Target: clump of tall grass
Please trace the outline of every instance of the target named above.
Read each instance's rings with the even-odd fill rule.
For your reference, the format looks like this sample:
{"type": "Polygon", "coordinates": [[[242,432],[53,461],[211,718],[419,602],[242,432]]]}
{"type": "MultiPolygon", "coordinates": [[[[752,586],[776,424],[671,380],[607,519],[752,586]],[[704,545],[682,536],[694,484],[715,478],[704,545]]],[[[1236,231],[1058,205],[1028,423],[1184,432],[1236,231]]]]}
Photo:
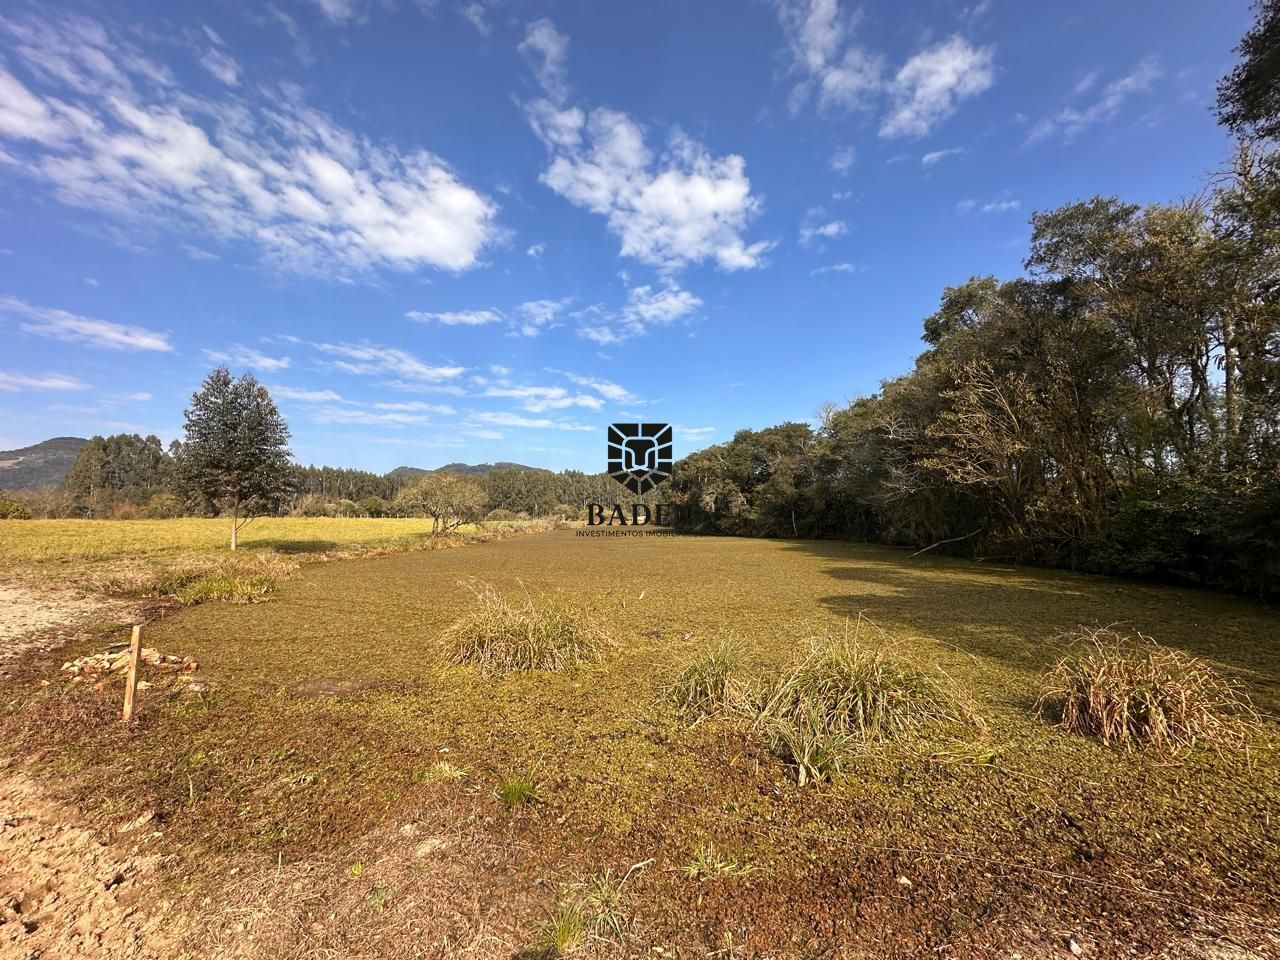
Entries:
{"type": "Polygon", "coordinates": [[[1245,690],[1200,659],[1160,645],[1141,633],[1127,635],[1108,627],[1080,630],[1064,638],[1074,647],[1044,675],[1036,708],[1041,717],[1053,717],[1064,731],[1096,737],[1104,743],[1129,749],[1150,748],[1165,755],[1191,748],[1199,741],[1222,746],[1238,746],[1259,718],[1245,690]]]}
{"type": "Polygon", "coordinates": [[[494,791],[494,798],[509,808],[529,807],[536,805],[541,802],[540,785],[534,777],[523,775],[511,775],[502,780],[494,791]]]}
{"type": "Polygon", "coordinates": [[[757,869],[747,856],[736,854],[727,854],[720,851],[711,842],[698,845],[693,858],[682,870],[689,879],[703,882],[716,879],[746,876],[757,869]]]}
{"type": "Polygon", "coordinates": [[[240,603],[249,603],[262,600],[275,590],[276,583],[273,578],[266,576],[247,576],[230,573],[221,573],[197,579],[179,588],[176,593],[177,599],[186,607],[212,600],[219,600],[240,603]]]}
{"type": "Polygon", "coordinates": [[[594,875],[585,882],[570,888],[558,902],[540,928],[534,947],[527,955],[552,960],[569,956],[593,937],[621,940],[629,921],[622,907],[624,889],[631,877],[650,864],[652,860],[635,864],[619,878],[610,869],[594,875]]]}
{"type": "Polygon", "coordinates": [[[764,683],[750,705],[754,730],[763,735],[771,750],[794,767],[799,785],[833,778],[860,747],[870,742],[898,739],[954,723],[975,722],[975,715],[944,680],[915,666],[888,646],[864,644],[859,635],[866,621],[860,620],[854,636],[839,639],[825,638],[814,643],[808,654],[764,683]]]}
{"type": "Polygon", "coordinates": [[[723,642],[716,647],[708,650],[684,667],[666,691],[668,697],[682,712],[695,713],[702,717],[738,707],[744,700],[746,688],[740,674],[743,656],[740,647],[730,642],[723,642]]]}
{"type": "Polygon", "coordinates": [[[526,596],[520,601],[511,601],[488,584],[468,585],[475,596],[475,606],[467,616],[452,627],[450,633],[458,645],[453,662],[475,664],[489,675],[502,675],[518,671],[540,670],[563,671],[596,657],[612,642],[608,635],[586,610],[557,599],[526,596]]]}

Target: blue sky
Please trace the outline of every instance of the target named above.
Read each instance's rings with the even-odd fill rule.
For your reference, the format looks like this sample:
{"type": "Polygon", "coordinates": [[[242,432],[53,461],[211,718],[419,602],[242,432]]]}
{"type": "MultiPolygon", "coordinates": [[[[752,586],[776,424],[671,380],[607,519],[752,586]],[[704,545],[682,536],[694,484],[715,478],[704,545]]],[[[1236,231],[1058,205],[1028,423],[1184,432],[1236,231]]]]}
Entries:
{"type": "Polygon", "coordinates": [[[942,288],[977,274],[1018,275],[1033,212],[1101,192],[1144,203],[1188,196],[1225,160],[1229,144],[1212,117],[1213,88],[1251,19],[1246,0],[1049,4],[988,0],[848,4],[831,0],[653,3],[486,0],[290,0],[6,5],[0,34],[0,449],[58,436],[127,431],[178,437],[185,400],[219,362],[268,384],[289,421],[298,460],[372,469],[505,459],[557,468],[603,469],[606,424],[643,418],[676,424],[676,454],[862,395],[910,365],[942,288]]]}

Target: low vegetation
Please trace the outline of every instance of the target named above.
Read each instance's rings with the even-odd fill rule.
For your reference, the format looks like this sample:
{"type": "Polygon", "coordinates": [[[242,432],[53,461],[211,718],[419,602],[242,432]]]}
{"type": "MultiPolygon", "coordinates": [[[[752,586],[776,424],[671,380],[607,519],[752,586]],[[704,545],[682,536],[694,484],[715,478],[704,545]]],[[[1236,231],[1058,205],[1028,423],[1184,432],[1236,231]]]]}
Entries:
{"type": "Polygon", "coordinates": [[[557,598],[525,596],[520,600],[512,601],[488,584],[467,584],[475,599],[472,610],[451,629],[450,636],[457,645],[454,662],[477,665],[487,674],[499,676],[514,672],[536,670],[564,671],[597,657],[612,640],[587,610],[557,598]]]}
{"type": "Polygon", "coordinates": [[[1125,634],[1110,628],[1083,629],[1069,638],[1074,648],[1044,676],[1037,708],[1041,715],[1054,717],[1064,731],[1098,738],[1106,744],[1128,749],[1150,748],[1159,753],[1177,753],[1201,742],[1219,746],[1240,746],[1259,718],[1246,691],[1237,683],[1230,680],[1201,659],[1162,646],[1142,634],[1125,634]]]}
{"type": "Polygon", "coordinates": [[[741,707],[746,692],[741,675],[743,653],[740,645],[726,641],[702,654],[685,667],[667,689],[667,696],[683,711],[703,716],[741,707]]]}
{"type": "Polygon", "coordinates": [[[621,940],[629,922],[621,904],[628,881],[653,861],[634,864],[621,878],[609,870],[594,875],[585,882],[571,887],[557,903],[539,929],[533,948],[529,953],[534,957],[549,960],[570,956],[591,939],[621,940]]]}
{"type": "Polygon", "coordinates": [[[755,867],[748,856],[737,854],[730,854],[719,851],[712,842],[699,844],[692,859],[683,868],[684,875],[689,879],[702,882],[718,879],[744,876],[755,871],[755,867]]]}
{"type": "MultiPolygon", "coordinates": [[[[1280,800],[1275,723],[1245,729],[1247,750],[1126,751],[1053,729],[1033,711],[1046,670],[1083,649],[1059,634],[1079,623],[1126,621],[1242,684],[1261,714],[1280,711],[1280,661],[1273,609],[1223,594],[904,552],[866,544],[708,537],[600,540],[555,531],[454,550],[393,552],[362,562],[306,564],[307,550],[278,555],[294,569],[264,604],[201,603],[150,623],[146,638],[158,651],[198,660],[202,696],[175,697],[159,682],[142,691],[137,723],[119,725],[120,691],[59,680],[60,662],[129,639],[118,627],[71,641],[46,664],[18,663],[0,690],[0,737],[17,769],[83,810],[83,827],[110,835],[145,811],[156,811],[154,851],[169,858],[182,913],[211,917],[246,874],[259,873],[299,903],[334,903],[361,923],[315,929],[309,907],[290,919],[284,945],[299,955],[410,954],[424,943],[449,943],[459,956],[532,946],[558,902],[555,942],[588,956],[700,956],[731,942],[735,956],[859,955],[891,942],[902,956],[1038,954],[1026,930],[1071,933],[1089,955],[1115,943],[1177,943],[1206,912],[1274,927],[1280,887],[1280,818],[1262,816],[1280,800]],[[486,585],[519,608],[550,596],[582,603],[613,638],[601,657],[567,672],[515,671],[496,682],[477,667],[454,665],[454,625],[474,615],[478,597],[458,584],[486,585]],[[655,857],[654,867],[626,884],[615,924],[596,927],[584,883],[595,868],[655,857]],[[787,745],[759,713],[825,741],[787,745]],[[381,911],[373,908],[372,887],[397,891],[381,911]]],[[[237,563],[266,550],[251,539],[313,522],[267,520],[247,526],[237,563]]],[[[409,521],[315,520],[338,527],[409,521]]],[[[135,525],[99,523],[103,539],[135,525]]],[[[183,551],[143,556],[167,564],[183,551]]]]}
{"type": "Polygon", "coordinates": [[[530,775],[511,775],[502,780],[494,792],[494,798],[510,809],[533,806],[541,802],[540,785],[539,781],[530,775]]]}

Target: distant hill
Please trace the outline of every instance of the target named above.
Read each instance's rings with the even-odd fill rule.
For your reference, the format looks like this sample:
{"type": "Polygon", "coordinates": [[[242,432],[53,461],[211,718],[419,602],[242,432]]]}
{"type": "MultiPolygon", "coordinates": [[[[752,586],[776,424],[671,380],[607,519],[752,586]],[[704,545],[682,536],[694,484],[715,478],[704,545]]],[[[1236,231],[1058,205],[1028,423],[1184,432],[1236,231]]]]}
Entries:
{"type": "MultiPolygon", "coordinates": [[[[495,463],[472,464],[460,463],[451,463],[438,468],[437,472],[449,472],[467,475],[479,476],[484,475],[496,470],[515,470],[528,471],[541,469],[513,462],[500,461],[495,463]]],[[[387,476],[392,479],[407,481],[426,473],[433,472],[422,468],[407,466],[400,466],[390,471],[387,476]]]]}
{"type": "Polygon", "coordinates": [[[75,461],[86,439],[73,437],[56,437],[28,447],[9,451],[0,451],[0,489],[16,490],[61,485],[65,475],[75,461]]]}

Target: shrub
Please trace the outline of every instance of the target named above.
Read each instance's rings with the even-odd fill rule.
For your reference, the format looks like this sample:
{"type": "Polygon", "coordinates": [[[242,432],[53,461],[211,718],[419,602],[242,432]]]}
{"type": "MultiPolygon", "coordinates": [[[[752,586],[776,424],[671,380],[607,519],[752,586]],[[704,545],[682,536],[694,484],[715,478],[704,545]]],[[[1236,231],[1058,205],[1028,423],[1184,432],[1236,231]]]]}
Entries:
{"type": "Polygon", "coordinates": [[[1258,717],[1245,691],[1236,683],[1223,677],[1204,661],[1160,645],[1140,633],[1129,636],[1109,628],[1082,629],[1067,638],[1075,648],[1055,664],[1043,678],[1036,712],[1056,719],[1063,731],[1097,737],[1104,743],[1130,749],[1148,747],[1167,754],[1190,748],[1200,741],[1222,745],[1239,745],[1258,717]]]}
{"type": "Polygon", "coordinates": [[[275,580],[270,577],[258,575],[243,575],[232,573],[220,573],[195,580],[178,589],[176,595],[181,604],[189,606],[212,600],[220,600],[241,603],[249,603],[261,600],[275,590],[275,580]]]}
{"type": "Polygon", "coordinates": [[[951,723],[976,721],[974,715],[942,682],[882,647],[868,647],[855,638],[819,641],[804,658],[765,683],[749,708],[754,717],[754,727],[764,735],[772,751],[795,767],[798,783],[826,780],[837,774],[851,753],[866,742],[896,739],[951,723]]]}
{"type": "Polygon", "coordinates": [[[508,807],[513,808],[536,805],[541,802],[539,784],[532,776],[514,775],[504,779],[494,791],[494,797],[508,807]]]}
{"type": "Polygon", "coordinates": [[[472,613],[452,627],[450,633],[459,644],[453,662],[477,664],[488,675],[502,675],[515,671],[540,670],[562,671],[596,657],[611,640],[586,611],[560,601],[544,598],[536,602],[528,595],[521,603],[512,603],[487,584],[469,585],[476,598],[476,606],[472,613]]]}
{"type": "Polygon", "coordinates": [[[0,519],[26,520],[31,519],[31,515],[27,508],[20,501],[5,497],[0,497],[0,519]]]}
{"type": "Polygon", "coordinates": [[[740,647],[728,642],[722,642],[719,646],[704,653],[685,667],[667,689],[667,695],[681,710],[705,716],[736,707],[743,701],[744,686],[737,676],[742,660],[740,647]]]}
{"type": "Polygon", "coordinates": [[[468,770],[446,761],[437,761],[424,771],[420,771],[414,776],[415,781],[424,784],[431,784],[443,782],[457,782],[465,779],[468,775],[468,770]]]}
{"type": "Polygon", "coordinates": [[[502,521],[509,522],[517,519],[517,514],[511,510],[499,508],[490,511],[484,518],[488,521],[502,521]]]}
{"type": "Polygon", "coordinates": [[[181,516],[184,508],[180,499],[172,493],[162,492],[154,495],[149,498],[145,507],[145,512],[148,518],[155,519],[169,519],[181,516]]]}

